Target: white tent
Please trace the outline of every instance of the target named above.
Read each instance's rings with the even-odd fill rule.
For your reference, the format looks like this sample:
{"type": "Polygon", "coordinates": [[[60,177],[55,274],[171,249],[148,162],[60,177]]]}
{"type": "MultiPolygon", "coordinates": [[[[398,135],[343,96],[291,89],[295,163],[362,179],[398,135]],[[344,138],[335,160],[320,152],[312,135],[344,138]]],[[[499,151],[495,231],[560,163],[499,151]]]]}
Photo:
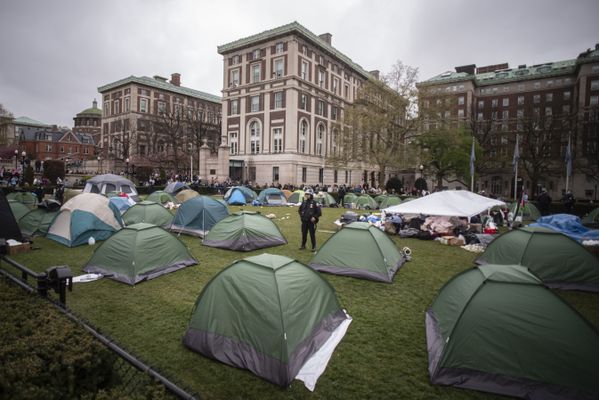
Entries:
{"type": "Polygon", "coordinates": [[[469,191],[460,190],[458,191],[447,191],[437,192],[414,200],[389,207],[383,210],[385,213],[414,214],[419,214],[435,216],[446,216],[471,217],[486,211],[495,206],[505,206],[506,204],[502,201],[478,195],[469,191]]]}

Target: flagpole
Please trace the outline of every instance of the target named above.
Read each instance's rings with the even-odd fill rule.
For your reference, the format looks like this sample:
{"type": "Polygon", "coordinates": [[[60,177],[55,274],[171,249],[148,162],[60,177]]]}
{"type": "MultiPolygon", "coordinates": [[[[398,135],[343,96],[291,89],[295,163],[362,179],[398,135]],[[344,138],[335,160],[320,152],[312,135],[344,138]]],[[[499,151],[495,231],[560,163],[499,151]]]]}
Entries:
{"type": "Polygon", "coordinates": [[[474,135],[472,138],[472,144],[470,162],[471,183],[471,192],[474,192],[474,170],[475,152],[475,148],[474,135]]]}
{"type": "Polygon", "coordinates": [[[571,168],[569,164],[571,161],[570,162],[571,156],[571,137],[569,134],[568,139],[568,146],[566,152],[566,187],[565,189],[567,193],[569,186],[569,176],[571,172],[570,169],[571,168]]]}
{"type": "Polygon", "coordinates": [[[520,135],[516,134],[516,145],[514,159],[514,201],[518,201],[517,190],[518,169],[519,155],[518,143],[519,141],[519,136],[520,135]]]}

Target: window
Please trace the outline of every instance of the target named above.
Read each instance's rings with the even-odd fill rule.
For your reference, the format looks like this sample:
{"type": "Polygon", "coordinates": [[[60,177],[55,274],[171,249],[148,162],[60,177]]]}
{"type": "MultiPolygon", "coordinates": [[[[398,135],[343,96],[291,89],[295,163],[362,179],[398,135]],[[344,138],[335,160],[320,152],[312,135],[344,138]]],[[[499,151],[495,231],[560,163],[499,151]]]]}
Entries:
{"type": "Polygon", "coordinates": [[[321,88],[324,87],[325,83],[325,72],[322,70],[318,70],[318,84],[321,88]]]}
{"type": "Polygon", "coordinates": [[[482,112],[478,112],[477,115],[477,121],[482,121],[483,119],[483,114],[482,112]]]}
{"type": "Polygon", "coordinates": [[[284,50],[284,44],[281,42],[280,42],[275,45],[275,53],[282,53],[284,50]]]}
{"type": "Polygon", "coordinates": [[[302,54],[306,56],[308,55],[308,51],[307,46],[303,45],[305,46],[302,46],[302,54]]]}
{"type": "Polygon", "coordinates": [[[307,80],[308,78],[307,72],[308,70],[308,63],[304,61],[302,61],[301,64],[301,68],[300,75],[302,79],[307,80]]]}
{"type": "Polygon", "coordinates": [[[324,178],[324,168],[319,168],[319,183],[321,183],[322,185],[324,178]]]}
{"type": "Polygon", "coordinates": [[[302,182],[305,183],[307,179],[306,180],[307,176],[307,169],[306,167],[302,167],[302,182]]]}
{"type": "MultiPolygon", "coordinates": [[[[337,155],[337,130],[334,129],[332,132],[331,145],[331,150],[333,155],[337,155]]],[[[335,182],[336,184],[336,179],[335,182]]]]}
{"type": "Polygon", "coordinates": [[[553,98],[553,94],[551,93],[546,93],[546,96],[545,101],[548,102],[552,102],[553,98]]]}
{"type": "Polygon", "coordinates": [[[566,100],[570,100],[571,96],[571,92],[569,91],[564,91],[563,96],[563,98],[566,102],[566,100]]]}
{"type": "Polygon", "coordinates": [[[539,104],[540,102],[540,95],[537,94],[533,96],[533,103],[535,104],[539,104]]]}
{"type": "Polygon", "coordinates": [[[141,98],[143,99],[140,99],[140,109],[139,111],[143,113],[147,113],[148,111],[148,101],[149,100],[141,98]]]}
{"type": "Polygon", "coordinates": [[[104,114],[105,116],[109,116],[110,114],[110,101],[109,103],[108,101],[104,103],[104,114]]]}
{"type": "Polygon", "coordinates": [[[259,59],[261,56],[261,49],[255,49],[252,54],[252,59],[259,59]]]}
{"type": "Polygon", "coordinates": [[[492,107],[495,108],[498,106],[498,99],[492,99],[492,107]]]}
{"type": "Polygon", "coordinates": [[[550,117],[552,116],[552,108],[550,107],[545,107],[545,116],[550,117]]]}
{"type": "Polygon", "coordinates": [[[331,112],[331,119],[336,120],[337,120],[338,114],[338,108],[336,107],[332,107],[331,112]]]}
{"type": "Polygon", "coordinates": [[[349,86],[350,85],[346,84],[344,86],[344,96],[347,100],[349,97],[349,86]]]}
{"type": "Polygon", "coordinates": [[[524,105],[524,96],[518,96],[517,100],[517,104],[520,105],[524,105]]]}
{"type": "Polygon", "coordinates": [[[274,128],[273,131],[273,152],[276,153],[281,153],[282,151],[282,128],[274,128]]]}
{"type": "Polygon", "coordinates": [[[231,132],[229,135],[230,151],[230,155],[234,155],[238,154],[238,133],[236,132],[231,132]]]}
{"type": "Polygon", "coordinates": [[[83,153],[85,154],[89,154],[89,149],[87,146],[82,149],[84,150],[83,153]]]}
{"type": "Polygon", "coordinates": [[[322,124],[318,126],[318,129],[316,143],[316,154],[322,157],[323,153],[323,144],[325,128],[322,124]]]}
{"type": "Polygon", "coordinates": [[[593,96],[590,96],[589,106],[597,106],[599,103],[599,96],[595,96],[597,95],[593,96]]]}
{"type": "Polygon", "coordinates": [[[257,121],[253,121],[250,125],[250,153],[252,154],[256,154],[260,153],[260,141],[261,131],[259,123],[257,121]]]}
{"type": "Polygon", "coordinates": [[[332,89],[333,93],[338,94],[339,80],[338,78],[333,78],[333,85],[332,89]]]}
{"type": "Polygon", "coordinates": [[[114,106],[115,114],[119,114],[120,112],[120,99],[119,101],[118,99],[114,101],[114,106]]]}
{"type": "Polygon", "coordinates": [[[124,107],[124,112],[129,112],[130,110],[130,98],[128,97],[125,98],[124,107]]]}
{"type": "Polygon", "coordinates": [[[570,105],[563,105],[562,108],[562,113],[565,114],[569,114],[570,112],[570,105]]]}
{"type": "Polygon", "coordinates": [[[159,101],[157,104],[157,111],[160,116],[166,112],[166,103],[163,101],[159,101]]]}
{"type": "Polygon", "coordinates": [[[143,156],[144,154],[145,156],[146,150],[146,146],[144,145],[139,145],[139,155],[143,156]]]}
{"type": "Polygon", "coordinates": [[[260,81],[261,77],[261,68],[260,64],[253,64],[251,68],[252,74],[252,82],[255,83],[260,81]]]}
{"type": "Polygon", "coordinates": [[[46,152],[52,152],[52,145],[50,144],[46,144],[46,152]]]}
{"type": "Polygon", "coordinates": [[[464,100],[465,102],[464,96],[459,96],[458,99],[458,105],[464,105],[464,100]]]}
{"type": "Polygon", "coordinates": [[[458,109],[458,118],[464,118],[464,110],[462,109],[458,109]]]}
{"type": "Polygon", "coordinates": [[[306,143],[308,131],[308,125],[306,121],[302,120],[300,124],[299,146],[299,152],[303,154],[307,153],[306,152],[306,143]]]}
{"type": "Polygon", "coordinates": [[[307,96],[305,94],[301,94],[300,97],[300,109],[307,110],[307,96]]]}
{"type": "Polygon", "coordinates": [[[534,89],[539,89],[540,87],[540,82],[535,82],[533,85],[534,89]]]}
{"type": "Polygon", "coordinates": [[[240,72],[239,68],[237,68],[232,70],[231,69],[230,84],[230,85],[234,87],[239,85],[240,83],[240,72]]]}
{"type": "Polygon", "coordinates": [[[509,98],[504,98],[503,97],[502,102],[503,107],[508,107],[509,105],[509,98]]]}
{"type": "Polygon", "coordinates": [[[335,184],[338,183],[338,172],[335,168],[333,176],[334,178],[334,182],[335,184]]]}
{"type": "Polygon", "coordinates": [[[236,56],[233,56],[232,60],[232,64],[239,64],[241,61],[241,59],[239,55],[234,55],[236,56]]]}
{"type": "Polygon", "coordinates": [[[324,116],[325,110],[325,105],[324,101],[319,100],[318,102],[318,106],[317,113],[318,114],[322,116],[324,116]]]}
{"type": "Polygon", "coordinates": [[[593,80],[591,81],[590,90],[595,91],[595,90],[599,90],[599,80],[593,80]]]}
{"type": "Polygon", "coordinates": [[[484,100],[479,100],[478,103],[478,108],[480,109],[484,108],[484,100]]]}
{"type": "Polygon", "coordinates": [[[276,109],[283,108],[283,92],[281,91],[274,93],[274,108],[276,109]]]}
{"type": "Polygon", "coordinates": [[[275,182],[279,181],[279,167],[277,166],[273,166],[272,173],[272,181],[275,182]]]}
{"type": "Polygon", "coordinates": [[[279,78],[277,77],[282,77],[284,73],[284,60],[282,59],[278,59],[274,61],[274,74],[273,72],[274,77],[279,78]]]}
{"type": "Polygon", "coordinates": [[[509,112],[508,110],[504,110],[503,112],[502,110],[502,118],[504,121],[509,119],[509,112]]]}
{"type": "Polygon", "coordinates": [[[231,115],[237,115],[239,112],[239,103],[237,99],[235,100],[231,100],[231,115]]]}
{"type": "Polygon", "coordinates": [[[255,112],[260,111],[260,97],[258,96],[252,96],[251,99],[251,106],[250,110],[251,112],[255,112]]]}
{"type": "Polygon", "coordinates": [[[59,148],[59,151],[60,153],[64,153],[64,146],[61,145],[59,148]]]}

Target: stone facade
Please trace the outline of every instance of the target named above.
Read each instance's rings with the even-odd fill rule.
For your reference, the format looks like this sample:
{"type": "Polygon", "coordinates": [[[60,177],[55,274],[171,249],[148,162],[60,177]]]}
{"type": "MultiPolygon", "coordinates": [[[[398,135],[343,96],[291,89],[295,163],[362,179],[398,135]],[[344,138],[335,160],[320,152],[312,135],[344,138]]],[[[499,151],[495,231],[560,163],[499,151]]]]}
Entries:
{"type": "Polygon", "coordinates": [[[92,107],[82,111],[73,118],[74,122],[73,133],[83,133],[91,135],[95,143],[100,143],[101,139],[101,128],[102,110],[97,107],[97,101],[94,99],[92,107]]]}
{"type": "MultiPolygon", "coordinates": [[[[535,178],[527,176],[525,167],[520,162],[518,191],[526,190],[532,199],[542,188],[546,188],[554,200],[559,200],[562,191],[566,186],[565,152],[570,138],[572,145],[573,173],[567,185],[577,199],[597,200],[597,193],[599,149],[599,44],[594,48],[582,53],[575,59],[547,63],[531,66],[522,65],[512,69],[506,64],[478,68],[474,65],[466,65],[444,73],[418,84],[421,94],[421,105],[424,109],[433,110],[439,118],[429,124],[449,123],[471,129],[482,148],[485,160],[495,161],[495,168],[489,168],[480,175],[477,184],[478,189],[505,198],[514,196],[514,176],[511,163],[515,146],[516,134],[520,139],[521,153],[530,141],[537,141],[538,161],[547,164],[547,173],[535,178]],[[594,168],[583,170],[583,166],[593,164],[594,168]],[[530,134],[530,129],[534,129],[536,133],[530,134]]],[[[435,127],[425,123],[424,130],[435,127]]]]}
{"type": "Polygon", "coordinates": [[[301,185],[327,184],[379,184],[369,180],[374,169],[358,165],[350,165],[337,169],[327,163],[327,157],[336,150],[335,136],[345,107],[353,102],[361,84],[373,76],[331,46],[331,34],[316,35],[296,22],[217,47],[223,58],[223,71],[224,81],[222,111],[223,119],[221,141],[228,155],[227,162],[231,179],[254,182],[261,185],[275,183],[301,185]]]}
{"type": "Polygon", "coordinates": [[[176,73],[171,76],[170,82],[165,78],[159,76],[149,77],[130,77],[99,87],[103,102],[102,128],[100,137],[99,150],[103,170],[119,172],[125,165],[127,159],[131,165],[160,167],[171,173],[200,175],[203,179],[226,179],[228,171],[217,167],[220,142],[221,98],[199,91],[181,86],[181,75],[176,73]]]}

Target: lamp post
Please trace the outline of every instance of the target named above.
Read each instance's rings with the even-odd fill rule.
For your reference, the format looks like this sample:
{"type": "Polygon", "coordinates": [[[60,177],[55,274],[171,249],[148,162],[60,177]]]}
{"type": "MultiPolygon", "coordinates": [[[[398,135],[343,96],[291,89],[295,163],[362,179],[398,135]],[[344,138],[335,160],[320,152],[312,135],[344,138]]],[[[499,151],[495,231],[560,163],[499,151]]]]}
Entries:
{"type": "Polygon", "coordinates": [[[14,151],[15,157],[14,155],[15,161],[15,172],[18,168],[17,161],[18,153],[19,153],[17,148],[16,150],[15,148],[15,153],[14,151]]]}
{"type": "Polygon", "coordinates": [[[97,167],[98,173],[101,173],[101,158],[102,160],[101,156],[98,156],[97,158],[98,164],[97,162],[97,167]]]}
{"type": "Polygon", "coordinates": [[[128,158],[126,158],[126,168],[125,175],[128,176],[129,172],[129,165],[130,159],[128,158]]]}
{"type": "Polygon", "coordinates": [[[21,170],[23,174],[24,172],[25,163],[26,155],[26,151],[22,151],[21,156],[21,170]]]}
{"type": "Polygon", "coordinates": [[[423,178],[423,174],[424,166],[421,164],[419,167],[420,174],[420,178],[423,178]]]}

